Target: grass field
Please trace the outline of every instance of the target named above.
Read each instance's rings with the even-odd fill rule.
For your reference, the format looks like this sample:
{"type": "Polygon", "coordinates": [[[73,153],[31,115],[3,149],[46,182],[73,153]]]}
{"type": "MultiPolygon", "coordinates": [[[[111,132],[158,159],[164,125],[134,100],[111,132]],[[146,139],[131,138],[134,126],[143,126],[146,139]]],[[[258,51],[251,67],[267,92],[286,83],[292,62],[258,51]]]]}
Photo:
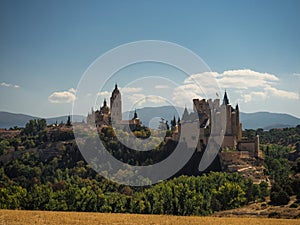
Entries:
{"type": "Polygon", "coordinates": [[[113,224],[124,225],[128,224],[145,225],[150,225],[158,224],[167,225],[198,224],[221,225],[276,225],[276,224],[289,225],[300,225],[300,220],[284,219],[249,218],[230,218],[208,217],[195,217],[189,216],[185,217],[179,216],[157,215],[148,215],[126,214],[93,213],[67,212],[58,212],[11,210],[0,210],[0,225],[19,225],[34,224],[57,225],[79,225],[85,224],[92,225],[113,224]]]}

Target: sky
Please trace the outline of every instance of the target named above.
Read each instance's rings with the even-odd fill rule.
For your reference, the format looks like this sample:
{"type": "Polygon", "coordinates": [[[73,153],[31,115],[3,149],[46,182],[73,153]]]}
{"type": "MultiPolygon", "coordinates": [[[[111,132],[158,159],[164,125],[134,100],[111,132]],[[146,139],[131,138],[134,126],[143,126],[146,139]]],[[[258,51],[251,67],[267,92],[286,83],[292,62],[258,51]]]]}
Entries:
{"type": "MultiPolygon", "coordinates": [[[[131,65],[116,72],[106,84],[100,83],[95,106],[102,102],[104,98],[108,99],[115,83],[119,84],[123,99],[123,111],[146,106],[172,104],[191,107],[191,98],[204,98],[206,93],[201,93],[195,89],[192,79],[204,85],[208,77],[217,82],[220,92],[227,91],[231,104],[238,104],[242,112],[251,112],[264,111],[286,113],[300,117],[300,12],[300,1],[267,1],[232,1],[132,1],[80,1],[74,0],[54,1],[15,1],[0,0],[0,110],[43,117],[53,117],[72,113],[72,104],[77,99],[76,91],[84,74],[93,62],[110,50],[127,43],[145,40],[160,40],[177,44],[190,50],[199,56],[211,68],[205,73],[185,74],[177,68],[159,63],[146,63],[131,65]]],[[[107,75],[99,73],[100,80],[107,75]]],[[[87,115],[87,108],[80,112],[87,115]]]]}

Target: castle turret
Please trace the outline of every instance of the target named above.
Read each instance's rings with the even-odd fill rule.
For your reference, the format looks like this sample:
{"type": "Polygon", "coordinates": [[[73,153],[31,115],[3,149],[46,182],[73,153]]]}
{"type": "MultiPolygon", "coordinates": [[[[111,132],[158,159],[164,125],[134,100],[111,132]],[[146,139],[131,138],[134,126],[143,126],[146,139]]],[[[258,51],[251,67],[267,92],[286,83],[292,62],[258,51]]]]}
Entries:
{"type": "Polygon", "coordinates": [[[182,116],[182,120],[186,120],[187,119],[189,114],[187,109],[185,105],[185,108],[182,116]]]}
{"type": "Polygon", "coordinates": [[[237,139],[240,140],[242,139],[242,124],[240,122],[239,106],[238,104],[237,104],[235,108],[236,113],[236,117],[237,133],[237,139]]]}
{"type": "Polygon", "coordinates": [[[229,101],[226,90],[225,91],[223,101],[223,105],[229,105],[229,101]]]}

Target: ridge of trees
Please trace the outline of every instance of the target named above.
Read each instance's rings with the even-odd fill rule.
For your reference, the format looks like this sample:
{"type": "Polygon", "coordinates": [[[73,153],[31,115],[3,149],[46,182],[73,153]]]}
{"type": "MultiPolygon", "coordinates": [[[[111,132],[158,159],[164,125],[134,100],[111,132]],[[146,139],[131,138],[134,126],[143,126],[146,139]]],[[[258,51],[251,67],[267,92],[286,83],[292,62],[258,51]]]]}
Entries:
{"type": "MultiPolygon", "coordinates": [[[[47,147],[47,143],[52,142],[56,143],[59,154],[41,161],[41,152],[36,151],[23,153],[20,158],[0,163],[0,208],[8,209],[80,211],[131,213],[190,215],[209,215],[216,211],[236,208],[255,201],[261,201],[269,195],[273,204],[278,205],[287,204],[291,195],[297,195],[300,202],[300,178],[294,175],[300,173],[300,158],[293,162],[288,159],[290,154],[297,146],[299,131],[299,127],[273,131],[262,131],[261,138],[263,142],[262,148],[265,158],[266,174],[271,178],[272,186],[270,191],[267,183],[253,184],[252,180],[244,178],[236,173],[213,172],[199,176],[182,176],[147,187],[132,187],[117,184],[105,179],[94,171],[84,160],[75,142],[71,129],[53,129],[51,134],[47,133],[44,121],[32,121],[26,126],[20,136],[0,139],[0,155],[4,155],[9,148],[13,148],[17,151],[21,151],[20,146],[27,148],[36,147],[47,147]],[[290,147],[283,147],[281,143],[289,143],[290,147]],[[294,137],[289,139],[283,136],[288,136],[294,137]],[[275,137],[270,136],[275,133],[275,137]]],[[[172,149],[165,143],[141,159],[139,155],[135,155],[136,159],[128,157],[133,154],[130,150],[119,146],[113,137],[113,132],[108,127],[99,137],[104,141],[111,153],[128,163],[136,163],[137,159],[141,165],[152,164],[171,153],[172,149]]],[[[150,134],[141,127],[136,135],[142,138],[150,134]]],[[[246,131],[250,136],[253,132],[246,131]]]]}

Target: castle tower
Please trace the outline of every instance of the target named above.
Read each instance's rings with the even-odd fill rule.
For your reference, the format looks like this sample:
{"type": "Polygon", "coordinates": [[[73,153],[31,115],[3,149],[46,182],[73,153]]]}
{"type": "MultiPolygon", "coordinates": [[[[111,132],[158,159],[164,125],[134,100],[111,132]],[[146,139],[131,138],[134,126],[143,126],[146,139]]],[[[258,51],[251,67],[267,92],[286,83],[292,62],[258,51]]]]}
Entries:
{"type": "Polygon", "coordinates": [[[229,101],[226,90],[225,91],[223,99],[223,103],[222,106],[225,107],[226,111],[226,130],[225,135],[232,135],[232,121],[231,104],[230,106],[229,101]]]}
{"type": "Polygon", "coordinates": [[[237,139],[240,140],[242,139],[242,126],[240,122],[239,109],[239,107],[237,103],[235,110],[236,112],[236,118],[237,134],[237,139]]]}
{"type": "Polygon", "coordinates": [[[115,88],[112,93],[110,100],[111,114],[112,121],[113,123],[118,122],[122,120],[122,107],[121,94],[117,86],[117,84],[115,84],[115,88]]]}

